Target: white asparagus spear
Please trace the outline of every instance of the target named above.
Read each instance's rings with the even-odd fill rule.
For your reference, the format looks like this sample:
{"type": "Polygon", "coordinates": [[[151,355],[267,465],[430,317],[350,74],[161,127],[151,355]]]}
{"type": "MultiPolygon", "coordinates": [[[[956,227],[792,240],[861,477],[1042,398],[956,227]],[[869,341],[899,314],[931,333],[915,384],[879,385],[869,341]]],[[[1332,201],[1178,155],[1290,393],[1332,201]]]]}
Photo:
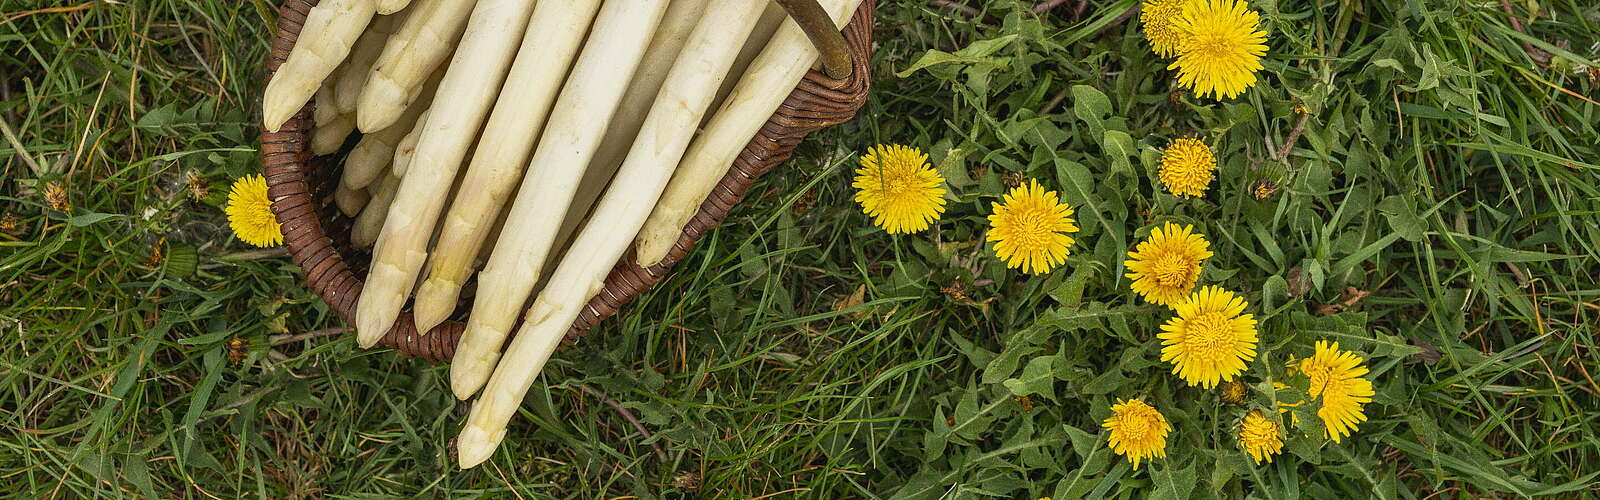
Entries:
{"type": "Polygon", "coordinates": [[[425,110],[419,117],[412,130],[405,135],[397,145],[394,154],[394,159],[389,173],[397,178],[404,178],[411,163],[422,129],[426,124],[428,114],[425,110]]]}
{"type": "Polygon", "coordinates": [[[406,8],[411,1],[412,0],[378,0],[377,7],[377,12],[380,14],[392,14],[400,11],[406,8]]]}
{"type": "Polygon", "coordinates": [[[487,378],[499,357],[499,348],[530,295],[583,174],[590,163],[667,5],[667,0],[606,1],[598,13],[587,42],[559,94],[517,194],[503,232],[479,277],[478,293],[465,331],[451,362],[452,391],[460,398],[469,397],[487,378]]]}
{"type": "MultiPolygon", "coordinates": [[[[474,259],[485,242],[487,230],[520,180],[535,142],[600,4],[600,0],[547,0],[537,4],[516,58],[491,117],[484,127],[478,150],[465,176],[462,189],[476,195],[461,198],[446,212],[445,229],[429,261],[430,277],[418,290],[413,310],[418,331],[427,331],[448,317],[456,307],[463,284],[472,275],[474,259]]],[[[626,96],[600,148],[595,165],[606,155],[612,132],[625,127],[630,113],[626,96]]],[[[678,39],[672,46],[672,53],[657,65],[666,68],[703,8],[685,9],[694,11],[680,24],[688,26],[671,35],[678,39]]],[[[706,0],[675,0],[654,39],[661,39],[680,3],[703,7],[706,0]]],[[[653,41],[631,83],[630,90],[649,77],[645,71],[656,48],[653,41]]],[[[642,116],[660,83],[657,77],[642,105],[632,112],[642,116]]],[[[587,184],[599,169],[591,167],[583,179],[587,184]]],[[[602,186],[615,170],[614,165],[599,182],[602,186]]],[[[624,143],[612,147],[626,151],[624,143]]]]}
{"type": "MultiPolygon", "coordinates": [[[[594,195],[609,181],[625,157],[664,81],[698,21],[702,19],[709,0],[672,0],[635,73],[627,88],[584,180],[584,186],[599,185],[594,195]]],[[[586,206],[580,212],[588,211],[586,206]]]]}
{"type": "MultiPolygon", "coordinates": [[[[502,210],[497,216],[495,221],[489,232],[487,240],[496,240],[505,226],[508,211],[502,210]]],[[[490,245],[481,245],[478,253],[474,258],[479,262],[485,262],[489,257],[493,249],[490,245]]]]}
{"type": "Polygon", "coordinates": [[[471,274],[475,257],[505,202],[520,180],[530,152],[570,65],[601,2],[597,0],[548,0],[536,6],[516,59],[509,74],[465,176],[461,189],[474,194],[452,204],[443,223],[443,232],[429,263],[430,276],[419,289],[414,309],[418,331],[427,331],[448,317],[455,308],[462,285],[471,274]]]}
{"type": "MultiPolygon", "coordinates": [[[[625,93],[609,127],[575,194],[555,240],[556,248],[564,245],[586,217],[590,209],[622,163],[660,88],[661,84],[698,21],[702,17],[709,0],[670,0],[669,5],[625,93]]],[[[553,254],[546,259],[553,262],[557,256],[553,254]]]]}
{"type": "Polygon", "coordinates": [[[315,127],[312,134],[311,151],[316,155],[329,155],[337,152],[345,140],[354,129],[354,118],[350,115],[339,115],[327,124],[315,127]]]}
{"type": "Polygon", "coordinates": [[[501,87],[533,8],[533,0],[483,0],[476,5],[458,48],[438,89],[411,160],[415,169],[408,168],[374,250],[373,262],[357,307],[358,344],[370,348],[393,325],[426,260],[429,241],[461,165],[501,87]]]}
{"type": "Polygon", "coordinates": [[[334,81],[336,77],[330,77],[315,95],[314,125],[311,135],[311,152],[316,155],[328,155],[336,152],[354,128],[353,117],[340,114],[335,103],[334,81]]]}
{"type": "Polygon", "coordinates": [[[336,104],[335,83],[341,71],[337,70],[324,80],[313,97],[313,101],[316,105],[313,114],[314,126],[319,127],[333,122],[340,114],[336,104]]]}
{"type": "MultiPolygon", "coordinates": [[[[636,241],[636,263],[643,268],[653,266],[665,257],[681,234],[682,229],[726,172],[742,149],[778,108],[819,56],[817,49],[793,20],[787,20],[762,53],[751,63],[750,68],[686,153],[681,164],[636,241]]],[[[861,0],[821,0],[822,4],[837,25],[845,24],[861,0]]]]}
{"type": "MultiPolygon", "coordinates": [[[[739,81],[741,76],[747,72],[752,62],[766,47],[776,32],[788,19],[788,13],[775,1],[771,1],[763,12],[749,39],[744,45],[729,72],[729,77],[725,78],[710,109],[715,110],[720,109],[723,103],[739,81]]],[[[708,119],[715,113],[708,113],[708,119]]]]}
{"type": "Polygon", "coordinates": [[[397,31],[386,43],[382,53],[372,67],[357,106],[357,127],[364,132],[381,130],[398,121],[410,101],[415,99],[428,76],[445,61],[452,60],[452,50],[457,48],[478,0],[418,0],[418,4],[397,31]]]}
{"type": "MultiPolygon", "coordinates": [[[[352,242],[367,248],[372,247],[378,238],[404,174],[411,161],[418,130],[412,130],[401,141],[392,156],[392,168],[380,168],[378,180],[369,185],[371,198],[354,223],[352,234],[352,242]]],[[[419,118],[418,129],[425,120],[428,112],[424,111],[419,118]]]]}
{"type": "Polygon", "coordinates": [[[370,196],[365,189],[352,189],[340,185],[335,189],[334,197],[336,204],[343,214],[353,217],[358,215],[370,200],[370,196]]]}
{"type": "Polygon", "coordinates": [[[526,392],[589,298],[599,293],[608,272],[627,249],[630,235],[638,232],[682,156],[728,70],[759,17],[764,0],[723,0],[713,9],[708,9],[674,64],[620,170],[590,219],[525,317],[525,321],[480,399],[475,402],[457,442],[461,468],[469,468],[489,459],[503,437],[506,424],[516,412],[526,392]]]}
{"type": "Polygon", "coordinates": [[[359,141],[346,158],[345,165],[341,180],[341,186],[352,188],[365,188],[389,170],[396,149],[401,141],[408,135],[415,123],[414,119],[409,123],[400,122],[382,131],[362,135],[359,141]]]}
{"type": "Polygon", "coordinates": [[[263,122],[268,131],[275,132],[306,103],[346,57],[351,47],[367,26],[375,11],[374,0],[325,0],[309,11],[295,47],[267,84],[263,98],[263,122]]]}
{"type": "MultiPolygon", "coordinates": [[[[397,192],[404,173],[411,160],[416,134],[408,134],[401,147],[397,149],[393,160],[395,172],[388,169],[382,169],[379,180],[370,185],[371,197],[367,204],[355,221],[351,241],[363,247],[372,247],[379,236],[387,216],[388,210],[397,192]]],[[[437,238],[437,232],[430,237],[430,247],[437,238]]],[[[455,197],[458,191],[452,191],[451,198],[455,197]]]]}
{"type": "Polygon", "coordinates": [[[354,188],[366,187],[379,178],[393,163],[396,149],[401,141],[415,129],[416,125],[429,107],[438,81],[443,71],[435,71],[435,78],[431,79],[416,101],[412,103],[398,121],[385,129],[376,132],[364,134],[346,158],[345,167],[341,181],[342,185],[354,188]]]}
{"type": "MultiPolygon", "coordinates": [[[[631,83],[597,156],[579,187],[556,239],[558,247],[568,243],[571,236],[586,219],[593,205],[620,166],[657,92],[669,66],[665,64],[658,68],[654,77],[646,77],[646,66],[642,64],[631,83]]],[[[787,13],[777,3],[769,3],[728,73],[709,109],[717,109],[732,90],[738,75],[742,75],[787,18],[787,13]]],[[[705,0],[673,0],[646,56],[645,63],[664,57],[669,61],[674,60],[693,27],[693,21],[677,21],[686,25],[679,31],[669,31],[668,27],[674,24],[674,18],[682,14],[674,11],[683,6],[683,12],[693,12],[697,18],[703,10],[705,0]],[[664,38],[662,33],[678,33],[664,38]]],[[[552,263],[559,255],[546,258],[552,263]]]]}
{"type": "MultiPolygon", "coordinates": [[[[378,180],[370,184],[371,198],[355,222],[351,241],[365,247],[372,247],[378,238],[404,174],[411,161],[417,135],[415,130],[406,135],[393,154],[392,167],[380,169],[378,180]]],[[[425,111],[419,119],[426,121],[425,111]]]]}
{"type": "Polygon", "coordinates": [[[371,21],[366,31],[358,38],[339,71],[335,89],[336,103],[341,114],[354,114],[362,89],[364,88],[372,66],[382,52],[387,40],[403,19],[405,14],[401,13],[393,16],[379,16],[371,21]]]}
{"type": "Polygon", "coordinates": [[[383,178],[373,184],[374,191],[367,205],[356,218],[353,224],[351,235],[352,244],[364,248],[371,247],[375,242],[382,227],[389,208],[400,183],[400,179],[386,173],[383,178]]]}

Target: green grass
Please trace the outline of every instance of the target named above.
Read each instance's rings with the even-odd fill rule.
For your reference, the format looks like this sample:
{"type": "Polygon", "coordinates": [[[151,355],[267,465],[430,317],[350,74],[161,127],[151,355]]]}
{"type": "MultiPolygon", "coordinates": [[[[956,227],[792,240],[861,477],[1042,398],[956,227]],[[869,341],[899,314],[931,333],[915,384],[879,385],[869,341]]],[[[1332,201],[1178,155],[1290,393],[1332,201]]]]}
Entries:
{"type": "Polygon", "coordinates": [[[219,207],[230,179],[260,169],[254,152],[263,56],[276,13],[271,3],[186,0],[93,2],[62,12],[23,12],[74,3],[0,0],[0,117],[14,138],[0,137],[0,211],[21,223],[0,238],[0,494],[23,497],[388,495],[614,497],[933,497],[1224,496],[1342,498],[1593,496],[1600,464],[1599,229],[1600,81],[1581,66],[1600,49],[1600,6],[1580,0],[1512,1],[1527,27],[1520,35],[1496,2],[1258,1],[1272,47],[1259,85],[1226,104],[1175,94],[1170,70],[1143,46],[1134,23],[1117,19],[1134,1],[1097,2],[1074,20],[1073,2],[1041,18],[1013,0],[991,1],[977,20],[915,0],[880,2],[873,98],[856,120],[810,139],[662,284],[550,363],[494,460],[472,471],[454,471],[451,441],[466,411],[449,394],[446,369],[358,348],[348,334],[285,342],[286,337],[341,326],[280,252],[252,250],[231,238],[219,207]],[[1293,429],[1283,456],[1258,468],[1240,454],[1228,429],[1245,407],[1222,405],[1213,392],[1183,386],[1160,362],[1154,333],[1168,314],[1131,297],[1121,255],[1159,221],[1197,223],[1217,252],[1202,279],[1244,293],[1261,322],[1261,354],[1248,372],[1254,405],[1270,405],[1286,359],[1327,338],[1363,354],[1378,392],[1358,433],[1337,445],[1293,429]],[[936,231],[894,238],[874,229],[853,203],[848,177],[857,153],[878,142],[921,146],[949,179],[953,198],[936,231]],[[1037,177],[1078,208],[1080,231],[1069,264],[1041,278],[1006,271],[982,241],[985,218],[1010,179],[1037,177]],[[1108,454],[1099,423],[1116,397],[1145,397],[1174,423],[1167,458],[1135,471],[1108,454]],[[1205,198],[1179,201],[1152,186],[1159,147],[1190,134],[1216,147],[1222,169],[1205,198]],[[896,77],[931,50],[954,52],[989,39],[950,61],[896,77]],[[1297,120],[1296,103],[1311,111],[1287,160],[1276,157],[1297,120]],[[594,393],[621,403],[654,438],[645,438],[594,393]],[[1371,293],[1347,310],[1322,316],[1350,288],[1371,293]],[[48,207],[46,185],[63,187],[70,212],[48,207]],[[1261,179],[1282,183],[1265,202],[1249,196],[1261,179]],[[1548,69],[1533,62],[1524,44],[1556,56],[1548,69]],[[210,186],[210,195],[190,198],[189,175],[210,186]],[[246,341],[243,360],[228,359],[232,339],[246,341]]]}

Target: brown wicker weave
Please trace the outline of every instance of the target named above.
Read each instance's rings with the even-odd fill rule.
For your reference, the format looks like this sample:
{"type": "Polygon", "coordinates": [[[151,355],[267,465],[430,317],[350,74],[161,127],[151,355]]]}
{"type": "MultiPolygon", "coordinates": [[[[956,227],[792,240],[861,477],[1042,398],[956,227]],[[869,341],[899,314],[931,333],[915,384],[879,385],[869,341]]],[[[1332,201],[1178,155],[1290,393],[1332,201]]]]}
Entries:
{"type": "MultiPolygon", "coordinates": [[[[748,144],[688,225],[668,256],[660,264],[644,270],[635,265],[630,254],[612,271],[602,292],[589,302],[567,335],[570,342],[658,281],[690,251],[699,238],[718,225],[757,178],[789,158],[794,148],[811,132],[850,120],[865,101],[870,80],[869,67],[874,0],[865,0],[844,31],[855,69],[847,79],[834,79],[812,70],[748,144]]],[[[270,197],[293,262],[305,272],[308,286],[347,323],[353,323],[355,308],[370,255],[350,247],[348,239],[352,221],[333,208],[331,195],[340,168],[328,158],[313,158],[309,148],[314,103],[308,103],[298,114],[282,126],[279,132],[262,132],[261,151],[270,197]]],[[[465,326],[460,321],[447,321],[426,335],[417,335],[411,314],[405,312],[380,343],[407,357],[421,357],[433,363],[450,360],[465,326]]],[[[318,0],[286,0],[280,12],[279,25],[267,61],[267,79],[282,64],[295,44],[307,14],[318,0]]]]}

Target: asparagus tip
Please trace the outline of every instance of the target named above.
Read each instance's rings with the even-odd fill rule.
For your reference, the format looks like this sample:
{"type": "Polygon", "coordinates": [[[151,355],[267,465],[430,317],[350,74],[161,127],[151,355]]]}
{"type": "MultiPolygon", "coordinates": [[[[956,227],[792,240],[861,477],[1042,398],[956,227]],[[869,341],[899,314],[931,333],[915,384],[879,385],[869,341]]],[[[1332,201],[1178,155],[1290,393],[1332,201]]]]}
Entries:
{"type": "Polygon", "coordinates": [[[438,325],[444,322],[454,310],[459,296],[459,287],[440,279],[429,278],[417,291],[413,311],[418,332],[428,332],[438,325]]]}
{"type": "Polygon", "coordinates": [[[268,132],[276,133],[280,131],[283,125],[289,118],[274,110],[268,109],[264,111],[264,119],[263,124],[268,132]]]}
{"type": "Polygon", "coordinates": [[[649,269],[662,261],[671,250],[673,242],[667,242],[661,241],[657,238],[648,237],[647,233],[641,233],[641,237],[636,242],[635,262],[641,269],[649,269]]]}
{"type": "Polygon", "coordinates": [[[458,377],[452,376],[452,381],[451,386],[453,394],[458,400],[463,401],[470,399],[476,392],[477,388],[481,386],[481,381],[475,382],[470,381],[464,382],[462,380],[476,377],[458,377]]]}
{"type": "Polygon", "coordinates": [[[369,78],[368,85],[357,102],[356,121],[357,129],[365,133],[377,132],[397,122],[406,107],[406,90],[383,78],[369,78]]]}
{"type": "Polygon", "coordinates": [[[291,89],[292,83],[286,83],[284,73],[281,71],[269,81],[262,97],[263,123],[269,132],[278,132],[287,121],[294,117],[312,98],[315,88],[310,89],[301,96],[295,96],[295,89],[291,89]]]}
{"type": "Polygon", "coordinates": [[[485,383],[488,374],[482,368],[483,364],[474,360],[464,359],[470,356],[464,356],[458,351],[457,356],[452,360],[451,369],[451,388],[453,393],[458,400],[467,400],[479,390],[485,383]]]}
{"type": "Polygon", "coordinates": [[[381,340],[381,335],[367,335],[368,330],[358,328],[358,334],[357,336],[358,346],[362,348],[371,348],[376,345],[379,340],[381,340]]]}
{"type": "Polygon", "coordinates": [[[369,348],[377,344],[393,325],[395,314],[379,314],[368,304],[358,303],[357,310],[357,333],[358,345],[363,348],[369,348]]]}
{"type": "Polygon", "coordinates": [[[501,426],[497,431],[491,432],[481,427],[469,423],[457,438],[459,466],[463,470],[472,468],[486,461],[491,457],[506,433],[505,429],[501,426]]]}

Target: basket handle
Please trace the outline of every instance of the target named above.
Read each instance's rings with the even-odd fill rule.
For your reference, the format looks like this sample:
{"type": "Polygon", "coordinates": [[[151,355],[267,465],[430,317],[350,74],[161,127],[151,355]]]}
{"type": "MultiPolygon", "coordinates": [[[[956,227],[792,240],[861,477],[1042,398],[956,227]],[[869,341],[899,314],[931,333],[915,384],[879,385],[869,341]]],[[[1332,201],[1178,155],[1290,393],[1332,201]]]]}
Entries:
{"type": "Polygon", "coordinates": [[[852,57],[841,31],[837,29],[827,13],[816,0],[777,0],[778,4],[793,18],[820,52],[824,70],[829,77],[842,80],[850,77],[853,71],[852,57]]]}

